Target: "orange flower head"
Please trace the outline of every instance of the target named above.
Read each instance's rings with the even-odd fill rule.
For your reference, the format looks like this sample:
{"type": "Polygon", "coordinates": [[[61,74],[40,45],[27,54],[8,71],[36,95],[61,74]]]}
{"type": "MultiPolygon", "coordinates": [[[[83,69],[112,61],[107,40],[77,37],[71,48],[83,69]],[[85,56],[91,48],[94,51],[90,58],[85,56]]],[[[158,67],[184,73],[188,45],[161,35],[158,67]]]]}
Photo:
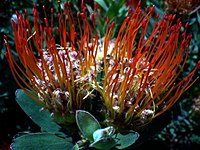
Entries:
{"type": "MultiPolygon", "coordinates": [[[[78,13],[76,19],[74,18],[70,8],[70,3],[65,3],[64,12],[58,13],[58,26],[55,33],[59,35],[59,42],[55,38],[53,8],[51,11],[51,20],[49,21],[46,16],[41,24],[36,8],[33,9],[34,19],[34,24],[32,29],[27,15],[17,14],[17,22],[12,22],[15,38],[16,51],[21,65],[15,60],[5,36],[5,42],[7,49],[6,56],[13,75],[17,83],[32,97],[45,108],[55,115],[63,116],[67,116],[78,109],[85,109],[84,104],[85,100],[91,96],[94,90],[98,92],[102,100],[103,104],[102,109],[109,124],[113,125],[117,128],[135,129],[148,123],[171,107],[179,98],[194,82],[192,78],[199,65],[186,77],[177,84],[176,81],[184,66],[187,59],[189,43],[192,35],[186,35],[186,31],[180,33],[181,24],[180,19],[173,25],[175,16],[164,16],[160,22],[156,21],[150,34],[146,34],[149,23],[154,11],[154,7],[148,9],[143,13],[139,7],[127,16],[121,25],[117,36],[114,40],[112,35],[115,24],[106,19],[106,32],[104,38],[99,39],[95,24],[95,18],[93,13],[91,16],[91,21],[88,20],[87,14],[84,6],[82,4],[82,12],[78,13]],[[34,91],[33,95],[29,90],[34,91]],[[181,39],[179,38],[181,33],[181,39]]],[[[188,24],[184,26],[187,28],[188,24]]]]}
{"type": "MultiPolygon", "coordinates": [[[[103,85],[99,89],[105,103],[107,111],[107,118],[108,124],[121,128],[137,129],[138,127],[143,126],[148,123],[154,118],[160,115],[172,106],[179,98],[192,84],[196,79],[192,82],[192,78],[200,63],[196,67],[191,73],[180,82],[176,84],[176,80],[181,72],[186,62],[191,35],[186,35],[186,31],[179,33],[182,25],[179,19],[175,24],[171,24],[175,21],[175,15],[164,16],[161,21],[155,23],[149,36],[147,30],[149,23],[154,11],[154,7],[147,9],[144,15],[138,6],[133,14],[130,14],[123,22],[115,40],[111,40],[111,36],[113,27],[113,23],[108,24],[105,38],[102,49],[104,52],[104,56],[102,59],[102,69],[105,75],[103,81],[103,85]],[[111,49],[108,45],[112,45],[111,49]],[[181,33],[181,39],[179,38],[181,33]]],[[[187,28],[188,24],[184,26],[187,28]]]]}
{"type": "MultiPolygon", "coordinates": [[[[51,13],[51,17],[50,21],[45,17],[42,24],[37,11],[36,6],[33,9],[34,19],[33,30],[28,19],[27,10],[25,17],[21,14],[17,13],[17,22],[12,21],[12,26],[14,31],[16,50],[21,66],[16,62],[7,41],[6,36],[5,38],[7,50],[6,56],[10,66],[13,75],[19,86],[23,89],[33,98],[45,108],[49,110],[55,115],[59,115],[63,116],[78,109],[82,109],[83,104],[90,94],[90,90],[94,79],[94,75],[96,71],[96,64],[95,59],[96,51],[94,48],[98,40],[95,27],[92,28],[87,17],[84,6],[81,12],[77,14],[77,19],[79,30],[76,30],[75,20],[74,19],[70,9],[70,3],[64,3],[64,11],[57,15],[58,19],[58,26],[56,29],[56,33],[54,31],[55,29],[53,25],[54,21],[54,13],[52,8],[51,13]],[[55,34],[59,35],[59,43],[56,43],[55,34]],[[31,94],[27,89],[31,90],[35,94],[31,94]]],[[[92,14],[92,23],[94,23],[94,18],[92,14]]],[[[46,15],[45,7],[43,6],[45,14],[46,15]]]]}

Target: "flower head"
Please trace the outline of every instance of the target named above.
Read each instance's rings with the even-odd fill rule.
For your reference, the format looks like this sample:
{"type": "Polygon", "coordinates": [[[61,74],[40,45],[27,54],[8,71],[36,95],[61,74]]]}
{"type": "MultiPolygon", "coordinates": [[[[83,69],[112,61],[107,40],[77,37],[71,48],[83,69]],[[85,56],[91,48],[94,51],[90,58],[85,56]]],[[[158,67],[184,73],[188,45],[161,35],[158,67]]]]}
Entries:
{"type": "Polygon", "coordinates": [[[98,91],[103,103],[102,109],[109,124],[121,128],[135,129],[139,126],[144,125],[170,108],[178,99],[193,83],[192,78],[197,67],[184,79],[180,82],[176,83],[177,78],[183,68],[187,58],[187,51],[191,37],[191,35],[186,35],[186,31],[182,33],[179,41],[180,29],[182,25],[179,20],[173,25],[175,15],[164,16],[161,21],[155,23],[150,35],[147,35],[147,30],[149,23],[154,11],[154,7],[147,9],[145,13],[138,7],[126,17],[120,28],[116,40],[112,37],[114,22],[110,22],[106,19],[106,32],[103,39],[99,39],[95,24],[95,19],[93,13],[89,22],[87,14],[84,6],[82,4],[82,12],[78,13],[75,21],[71,12],[69,3],[65,3],[64,12],[58,14],[58,27],[56,30],[59,37],[59,42],[54,38],[53,17],[53,10],[51,10],[51,22],[45,16],[43,25],[40,21],[36,8],[33,9],[34,19],[33,30],[28,20],[28,14],[26,13],[25,17],[21,14],[17,14],[17,22],[12,22],[15,38],[16,51],[21,63],[21,67],[14,59],[6,38],[5,42],[7,49],[6,55],[13,75],[18,84],[32,97],[45,108],[54,114],[66,116],[78,109],[84,109],[84,101],[91,96],[93,91],[98,91]],[[37,96],[32,95],[27,88],[34,92],[37,96]]]}
{"type": "MultiPolygon", "coordinates": [[[[12,26],[14,31],[16,50],[17,53],[22,66],[19,65],[15,60],[5,37],[7,50],[6,56],[10,66],[13,75],[18,84],[31,96],[39,103],[54,114],[58,114],[63,116],[78,109],[84,109],[82,104],[88,96],[94,80],[94,75],[96,71],[96,64],[95,59],[96,51],[94,48],[98,40],[97,35],[93,34],[92,30],[96,32],[96,29],[91,27],[87,18],[85,9],[83,8],[82,12],[78,13],[77,18],[79,31],[75,31],[75,21],[70,9],[70,3],[65,3],[65,7],[64,11],[57,15],[58,19],[58,26],[56,30],[59,37],[59,43],[56,42],[53,21],[53,17],[54,13],[52,8],[51,13],[51,19],[50,21],[45,17],[42,24],[35,6],[33,9],[34,19],[33,27],[35,28],[32,29],[29,21],[27,11],[25,16],[17,13],[17,22],[12,21],[12,26]],[[35,93],[37,97],[31,94],[27,89],[27,88],[35,93]],[[66,30],[68,26],[70,30],[66,30]]],[[[94,24],[94,19],[92,16],[92,20],[94,24]]]]}
{"type": "Polygon", "coordinates": [[[176,13],[180,15],[185,14],[187,14],[194,10],[198,5],[199,7],[199,4],[200,2],[197,0],[198,1],[194,0],[165,0],[164,2],[167,8],[167,11],[170,13],[176,13]]]}
{"type": "MultiPolygon", "coordinates": [[[[173,24],[175,17],[171,15],[167,16],[164,16],[160,22],[155,23],[150,35],[147,37],[147,28],[153,13],[154,9],[153,6],[150,10],[147,9],[145,14],[142,14],[141,10],[137,8],[134,13],[127,17],[122,24],[115,41],[110,40],[113,27],[113,23],[108,24],[107,31],[104,42],[104,56],[102,60],[104,75],[103,84],[100,89],[107,109],[107,122],[115,126],[135,129],[148,123],[154,118],[160,115],[172,106],[179,98],[192,84],[192,77],[198,67],[198,64],[193,71],[178,84],[176,80],[181,72],[186,62],[191,35],[186,35],[186,30],[181,34],[180,31],[182,25],[179,19],[175,24],[173,24]],[[110,44],[114,45],[112,49],[107,49],[110,44]],[[178,37],[181,35],[181,39],[178,37]]],[[[187,28],[188,24],[184,26],[187,28]]]]}

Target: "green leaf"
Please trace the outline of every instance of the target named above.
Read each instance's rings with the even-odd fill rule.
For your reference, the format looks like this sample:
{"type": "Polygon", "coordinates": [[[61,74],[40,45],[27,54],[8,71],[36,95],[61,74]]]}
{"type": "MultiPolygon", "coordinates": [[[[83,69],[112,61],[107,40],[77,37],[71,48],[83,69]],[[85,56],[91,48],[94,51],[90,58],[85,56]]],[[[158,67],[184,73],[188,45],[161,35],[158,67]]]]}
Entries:
{"type": "Polygon", "coordinates": [[[72,149],[73,150],[79,150],[79,148],[78,144],[75,144],[72,149]]]}
{"type": "Polygon", "coordinates": [[[118,133],[116,137],[116,139],[120,140],[116,142],[118,143],[117,144],[116,148],[121,149],[123,149],[130,146],[135,143],[138,138],[139,138],[139,134],[138,133],[133,131],[129,131],[129,133],[125,134],[118,133]],[[119,147],[118,145],[119,143],[119,147]]]}
{"type": "Polygon", "coordinates": [[[91,141],[93,141],[93,134],[96,130],[101,128],[99,122],[95,119],[96,118],[89,113],[89,112],[82,110],[77,110],[76,113],[76,122],[78,126],[79,129],[84,136],[86,138],[90,140],[91,141]]]}
{"type": "Polygon", "coordinates": [[[94,142],[91,144],[90,143],[90,147],[95,147],[93,148],[99,149],[108,150],[114,147],[115,147],[116,143],[116,141],[112,138],[103,138],[99,140],[94,142]]]}
{"type": "Polygon", "coordinates": [[[52,132],[57,132],[59,131],[61,127],[59,125],[52,121],[52,118],[49,112],[45,110],[41,111],[42,107],[29,96],[23,91],[25,90],[19,89],[16,92],[16,100],[17,102],[23,110],[33,121],[35,123],[39,126],[40,126],[42,130],[52,132]]]}
{"type": "Polygon", "coordinates": [[[97,130],[93,133],[93,137],[94,141],[97,141],[103,138],[110,137],[114,134],[115,130],[112,126],[110,126],[103,129],[99,129],[97,130]]]}
{"type": "Polygon", "coordinates": [[[122,1],[112,1],[112,3],[111,3],[109,8],[108,9],[106,13],[106,16],[110,17],[108,18],[111,19],[115,18],[120,15],[122,14],[119,13],[120,7],[121,9],[124,4],[124,0],[120,0],[122,1]]]}
{"type": "Polygon", "coordinates": [[[106,12],[108,10],[108,6],[106,4],[104,0],[95,0],[95,2],[97,2],[106,12]]]}
{"type": "Polygon", "coordinates": [[[197,20],[200,25],[200,15],[198,11],[197,12],[197,20]]]}
{"type": "Polygon", "coordinates": [[[70,138],[65,137],[62,135],[57,135],[53,133],[48,133],[45,132],[41,133],[31,133],[15,138],[13,144],[12,142],[11,149],[14,150],[67,150],[65,149],[69,150],[72,149],[73,145],[72,143],[72,139],[70,138]]]}

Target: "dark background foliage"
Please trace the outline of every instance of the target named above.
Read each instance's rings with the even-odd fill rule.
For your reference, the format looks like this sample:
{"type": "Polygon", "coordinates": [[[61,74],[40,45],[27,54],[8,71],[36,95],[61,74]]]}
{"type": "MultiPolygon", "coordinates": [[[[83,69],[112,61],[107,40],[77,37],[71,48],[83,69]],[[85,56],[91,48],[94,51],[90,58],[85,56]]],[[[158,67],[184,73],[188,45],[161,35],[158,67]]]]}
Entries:
{"type": "MultiPolygon", "coordinates": [[[[9,145],[12,141],[13,138],[17,133],[26,131],[29,132],[37,132],[39,129],[21,109],[15,101],[15,91],[18,87],[13,78],[9,69],[4,53],[6,51],[4,44],[3,35],[7,35],[8,37],[11,48],[14,52],[15,47],[11,24],[11,19],[14,19],[15,11],[22,12],[27,9],[31,17],[33,4],[34,2],[37,6],[42,18],[44,16],[42,6],[45,5],[47,10],[53,7],[58,12],[57,1],[55,0],[1,0],[0,3],[0,149],[9,149],[9,145]]],[[[151,123],[154,128],[149,128],[149,130],[155,130],[162,124],[163,130],[159,129],[154,137],[148,140],[144,143],[140,145],[135,149],[141,150],[154,148],[152,149],[180,150],[199,149],[200,139],[200,122],[198,118],[200,114],[200,82],[198,78],[196,83],[181,97],[179,101],[172,109],[167,112],[167,114],[160,117],[151,123]]],[[[190,26],[188,32],[192,34],[193,36],[190,47],[188,60],[182,75],[179,77],[181,78],[188,74],[197,63],[200,55],[200,35],[199,31],[200,25],[200,17],[199,6],[196,10],[185,15],[180,15],[182,22],[189,22],[190,26]]],[[[118,10],[110,4],[107,12],[99,6],[100,14],[103,19],[97,21],[100,33],[103,33],[103,29],[105,24],[105,16],[110,16],[110,18],[117,21],[117,26],[119,25],[125,15],[126,9],[118,10]]],[[[146,0],[141,2],[143,7],[154,4],[156,5],[156,12],[161,14],[168,13],[164,1],[164,0],[146,0]]],[[[75,11],[80,7],[80,0],[71,0],[75,11]]],[[[85,0],[88,10],[94,7],[92,0],[85,0]]],[[[111,4],[118,6],[118,1],[116,1],[111,4]]],[[[199,76],[200,72],[196,72],[195,77],[199,76]]],[[[109,2],[109,0],[104,0],[105,2],[109,2]]]]}

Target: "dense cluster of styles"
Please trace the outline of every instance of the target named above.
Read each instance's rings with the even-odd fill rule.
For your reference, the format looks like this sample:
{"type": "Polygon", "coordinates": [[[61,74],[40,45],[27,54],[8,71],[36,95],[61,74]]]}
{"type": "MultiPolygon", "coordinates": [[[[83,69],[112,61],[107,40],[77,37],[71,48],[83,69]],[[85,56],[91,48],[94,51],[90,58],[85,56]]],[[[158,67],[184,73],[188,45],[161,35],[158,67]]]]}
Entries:
{"type": "Polygon", "coordinates": [[[106,29],[104,37],[99,37],[95,21],[95,15],[91,14],[90,20],[88,17],[86,8],[82,4],[82,9],[75,18],[72,13],[70,3],[64,3],[64,9],[57,15],[58,21],[58,26],[55,30],[54,21],[54,12],[52,8],[50,20],[47,16],[41,21],[35,5],[33,9],[34,19],[33,28],[29,21],[27,11],[24,15],[17,13],[17,20],[11,22],[14,31],[16,50],[18,55],[19,61],[14,57],[5,36],[5,44],[7,48],[6,56],[13,75],[19,86],[27,92],[31,97],[54,115],[63,117],[72,116],[77,109],[85,109],[85,104],[88,99],[101,101],[102,108],[100,112],[104,115],[107,124],[110,124],[117,128],[135,129],[148,123],[154,118],[160,115],[172,106],[189,87],[196,81],[192,78],[199,65],[187,76],[177,84],[177,79],[183,68],[186,62],[191,35],[187,35],[186,31],[188,24],[185,25],[185,31],[181,33],[180,29],[183,26],[179,19],[176,22],[174,15],[164,16],[161,21],[156,20],[150,35],[146,34],[149,23],[154,14],[154,7],[148,8],[143,12],[139,6],[132,12],[129,13],[121,25],[116,38],[113,38],[113,29],[115,24],[106,19],[106,29]],[[58,34],[59,40],[54,37],[58,34]]]}

